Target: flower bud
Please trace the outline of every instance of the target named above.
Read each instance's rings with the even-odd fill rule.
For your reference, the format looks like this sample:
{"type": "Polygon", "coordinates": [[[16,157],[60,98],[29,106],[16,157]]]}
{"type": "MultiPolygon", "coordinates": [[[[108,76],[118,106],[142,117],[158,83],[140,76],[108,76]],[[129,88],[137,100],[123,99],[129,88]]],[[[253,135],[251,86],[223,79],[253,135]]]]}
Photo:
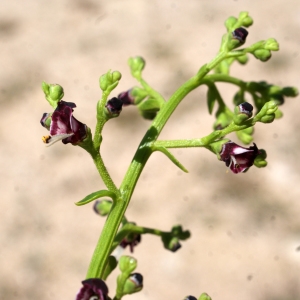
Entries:
{"type": "Polygon", "coordinates": [[[250,103],[246,102],[245,102],[235,107],[234,112],[233,120],[236,125],[240,125],[245,121],[252,117],[253,113],[253,107],[250,103]]]}
{"type": "Polygon", "coordinates": [[[279,45],[277,41],[273,38],[271,38],[267,40],[264,45],[264,49],[274,51],[278,51],[279,49],[279,45]]]}
{"type": "Polygon", "coordinates": [[[271,51],[266,49],[258,49],[254,51],[253,54],[255,57],[263,62],[264,62],[268,61],[271,57],[271,51]]]}
{"type": "Polygon", "coordinates": [[[236,134],[238,138],[241,142],[246,145],[250,144],[253,140],[252,133],[253,135],[254,129],[253,127],[248,127],[248,128],[241,130],[237,131],[236,134]]]}
{"type": "Polygon", "coordinates": [[[208,294],[204,293],[202,293],[198,299],[199,300],[212,300],[212,299],[208,294]]]}
{"type": "Polygon", "coordinates": [[[286,87],[282,89],[282,92],[284,96],[291,97],[296,97],[298,94],[298,89],[294,87],[286,87]]]}
{"type": "Polygon", "coordinates": [[[182,300],[197,300],[197,298],[191,295],[187,296],[182,300]]]}
{"type": "Polygon", "coordinates": [[[125,273],[129,274],[135,270],[137,266],[137,260],[135,258],[128,256],[122,256],[119,261],[119,269],[120,269],[122,273],[125,273]]]}
{"type": "Polygon", "coordinates": [[[217,112],[216,113],[216,120],[213,126],[214,129],[216,130],[220,130],[225,128],[231,123],[232,119],[232,112],[226,107],[224,108],[219,108],[217,112]]]}
{"type": "Polygon", "coordinates": [[[170,233],[167,233],[161,236],[163,244],[164,244],[164,248],[171,251],[171,252],[175,252],[182,247],[181,246],[181,245],[178,238],[177,237],[173,237],[170,233]]]}
{"type": "Polygon", "coordinates": [[[239,62],[239,63],[243,65],[247,63],[248,62],[248,58],[247,54],[239,56],[235,59],[239,62]]]}
{"type": "Polygon", "coordinates": [[[126,281],[123,290],[123,295],[130,294],[132,294],[140,291],[143,287],[143,276],[139,273],[132,273],[126,281]]]}
{"type": "Polygon", "coordinates": [[[145,66],[145,61],[142,57],[138,56],[137,57],[131,58],[129,58],[128,63],[130,67],[131,71],[133,77],[140,77],[141,75],[141,73],[145,66]]]}
{"type": "Polygon", "coordinates": [[[232,29],[235,25],[237,21],[237,18],[236,18],[232,16],[228,18],[225,22],[225,26],[229,32],[230,31],[232,30],[232,29]]]}
{"type": "Polygon", "coordinates": [[[148,96],[148,92],[144,89],[139,87],[134,87],[131,92],[134,99],[134,104],[137,105],[148,96]]]}
{"type": "Polygon", "coordinates": [[[231,36],[228,36],[228,39],[227,48],[229,51],[234,49],[244,44],[246,40],[247,34],[248,36],[248,31],[245,29],[241,27],[239,28],[238,28],[233,31],[232,32],[231,36]]]}
{"type": "Polygon", "coordinates": [[[110,212],[112,205],[112,201],[108,200],[97,200],[94,205],[93,208],[95,212],[101,216],[106,216],[110,212]]]}
{"type": "Polygon", "coordinates": [[[53,108],[56,109],[57,106],[59,101],[63,98],[64,94],[64,90],[63,89],[60,85],[56,84],[48,84],[45,82],[42,83],[42,88],[44,92],[46,99],[53,108]]]}
{"type": "Polygon", "coordinates": [[[260,122],[265,123],[272,123],[274,121],[275,117],[275,112],[274,114],[270,114],[263,116],[260,120],[260,122]]]}
{"type": "Polygon", "coordinates": [[[120,80],[122,75],[121,74],[119,71],[115,71],[113,72],[109,71],[101,76],[100,75],[99,84],[102,91],[105,91],[110,93],[118,84],[120,80]]]}
{"type": "Polygon", "coordinates": [[[265,150],[264,149],[260,149],[259,151],[259,155],[255,158],[254,163],[255,166],[259,168],[265,167],[267,166],[267,162],[266,160],[267,154],[265,150]]]}
{"type": "Polygon", "coordinates": [[[133,105],[134,103],[134,96],[133,98],[131,91],[133,90],[129,90],[124,92],[123,92],[118,95],[118,99],[119,99],[123,102],[123,106],[133,105]]]}
{"type": "Polygon", "coordinates": [[[123,104],[122,100],[118,98],[114,97],[112,99],[108,100],[105,106],[106,108],[106,112],[108,117],[111,118],[117,117],[121,113],[123,104]]]}
{"type": "Polygon", "coordinates": [[[140,112],[144,118],[152,120],[160,109],[160,103],[157,99],[153,98],[150,98],[142,102],[138,105],[137,106],[140,112]]]}
{"type": "Polygon", "coordinates": [[[234,39],[238,40],[240,43],[240,45],[244,44],[248,35],[248,31],[245,28],[241,27],[236,29],[232,32],[232,34],[234,39]]]}

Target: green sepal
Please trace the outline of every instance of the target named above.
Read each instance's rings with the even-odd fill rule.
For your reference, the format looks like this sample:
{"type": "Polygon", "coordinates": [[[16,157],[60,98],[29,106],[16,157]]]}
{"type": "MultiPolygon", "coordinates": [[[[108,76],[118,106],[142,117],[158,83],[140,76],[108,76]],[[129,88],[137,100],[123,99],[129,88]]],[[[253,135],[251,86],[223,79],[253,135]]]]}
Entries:
{"type": "Polygon", "coordinates": [[[81,200],[75,203],[75,205],[80,206],[87,204],[99,198],[104,197],[108,197],[115,201],[116,197],[115,193],[112,192],[107,190],[99,190],[99,191],[92,193],[87,196],[81,200]]]}
{"type": "Polygon", "coordinates": [[[107,260],[107,264],[104,271],[103,278],[101,279],[105,280],[107,279],[107,278],[116,267],[117,266],[117,262],[116,257],[111,255],[112,256],[109,256],[107,260]]]}
{"type": "Polygon", "coordinates": [[[198,300],[212,300],[212,299],[207,293],[203,293],[199,296],[198,300]]]}
{"type": "Polygon", "coordinates": [[[215,103],[218,97],[218,92],[214,84],[210,84],[209,86],[208,84],[207,97],[207,104],[209,113],[212,114],[215,103]]]}
{"type": "Polygon", "coordinates": [[[221,108],[220,106],[216,113],[216,120],[214,123],[213,128],[216,130],[220,130],[226,128],[232,121],[233,114],[226,106],[222,106],[221,108]]]}
{"type": "Polygon", "coordinates": [[[168,151],[165,147],[158,147],[153,150],[155,151],[159,151],[166,155],[176,166],[186,173],[188,173],[188,170],[176,159],[172,153],[168,151]]]}

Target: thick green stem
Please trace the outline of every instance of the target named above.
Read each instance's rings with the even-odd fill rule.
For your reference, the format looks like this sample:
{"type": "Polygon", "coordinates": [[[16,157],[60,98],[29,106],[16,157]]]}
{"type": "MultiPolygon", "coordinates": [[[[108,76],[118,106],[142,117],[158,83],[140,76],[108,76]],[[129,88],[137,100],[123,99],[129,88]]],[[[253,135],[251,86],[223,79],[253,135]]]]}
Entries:
{"type": "Polygon", "coordinates": [[[114,203],[111,211],[108,217],[99,239],[87,274],[87,278],[99,277],[102,278],[104,271],[107,259],[110,253],[114,239],[124,215],[139,177],[144,167],[152,152],[151,146],[157,139],[163,128],[170,117],[183,98],[200,85],[203,77],[224,59],[226,58],[226,53],[219,53],[209,64],[205,65],[198,71],[197,75],[190,79],[179,88],[163,106],[150,127],[146,133],[139,146],[130,165],[119,190],[120,192],[118,200],[114,203]]]}

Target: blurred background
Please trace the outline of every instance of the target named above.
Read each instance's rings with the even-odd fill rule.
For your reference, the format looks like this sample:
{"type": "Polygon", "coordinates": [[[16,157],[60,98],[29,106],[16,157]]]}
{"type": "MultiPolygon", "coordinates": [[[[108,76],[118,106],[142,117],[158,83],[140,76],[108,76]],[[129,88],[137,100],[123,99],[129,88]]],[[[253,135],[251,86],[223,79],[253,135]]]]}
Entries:
{"type": "MultiPolygon", "coordinates": [[[[246,45],[272,37],[278,39],[281,49],[265,64],[251,57],[247,66],[234,65],[231,74],[244,80],[263,80],[283,86],[299,86],[300,54],[300,0],[284,0],[262,1],[255,0],[165,1],[118,0],[106,1],[93,0],[9,1],[2,0],[0,4],[0,90],[1,94],[0,127],[0,184],[1,188],[0,233],[0,299],[74,299],[85,275],[104,220],[92,211],[92,204],[77,208],[74,203],[90,193],[104,188],[91,159],[81,148],[58,143],[47,149],[40,138],[48,133],[39,123],[42,113],[52,111],[41,90],[42,81],[61,84],[65,91],[64,101],[76,102],[75,117],[93,129],[95,125],[95,105],[101,95],[98,83],[99,76],[111,69],[120,71],[123,77],[113,96],[137,84],[130,74],[127,62],[129,57],[139,55],[144,57],[147,63],[144,78],[167,99],[181,84],[196,73],[200,66],[212,59],[218,50],[226,17],[238,15],[240,11],[248,11],[254,19],[254,25],[250,27],[246,45]]],[[[163,154],[156,153],[151,157],[141,177],[126,216],[140,225],[168,230],[176,223],[191,231],[192,235],[175,254],[165,250],[157,237],[145,235],[133,254],[138,260],[138,271],[144,275],[144,289],[130,299],[182,299],[187,295],[198,296],[205,291],[215,300],[255,300],[300,299],[300,216],[299,98],[288,98],[283,108],[284,118],[268,125],[260,124],[256,126],[255,141],[259,148],[267,149],[269,166],[263,169],[252,168],[245,174],[234,175],[206,149],[180,149],[172,152],[190,172],[186,174],[177,169],[163,154]]],[[[134,107],[126,107],[119,118],[111,120],[104,128],[103,157],[115,182],[120,184],[136,148],[150,122],[142,119],[134,107]]],[[[214,117],[208,114],[206,104],[206,87],[201,87],[190,94],[177,109],[162,133],[161,139],[173,139],[201,137],[211,132],[214,117]]],[[[220,89],[226,102],[230,104],[236,88],[221,84],[220,89]]],[[[114,295],[116,272],[108,280],[110,296],[114,295]]]]}

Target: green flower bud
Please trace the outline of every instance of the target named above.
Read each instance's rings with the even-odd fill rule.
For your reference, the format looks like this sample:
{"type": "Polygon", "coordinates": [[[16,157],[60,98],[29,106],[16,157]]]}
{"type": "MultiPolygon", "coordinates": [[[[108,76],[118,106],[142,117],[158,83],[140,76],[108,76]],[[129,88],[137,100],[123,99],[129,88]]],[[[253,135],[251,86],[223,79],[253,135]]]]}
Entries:
{"type": "Polygon", "coordinates": [[[198,299],[199,300],[212,300],[212,299],[208,294],[204,293],[202,293],[198,299]]]}
{"type": "Polygon", "coordinates": [[[248,62],[248,58],[247,54],[239,56],[235,59],[239,62],[239,63],[243,65],[247,63],[248,62]]]}
{"type": "Polygon", "coordinates": [[[109,200],[103,200],[99,201],[99,200],[95,202],[94,207],[93,207],[95,212],[101,216],[106,216],[110,212],[113,202],[109,200]]]}
{"type": "Polygon", "coordinates": [[[275,117],[275,112],[274,114],[270,114],[263,116],[260,120],[260,122],[265,123],[272,123],[274,121],[275,117]]]}
{"type": "Polygon", "coordinates": [[[214,129],[216,130],[220,130],[225,128],[231,123],[233,114],[227,107],[219,108],[217,112],[216,113],[216,120],[213,126],[214,129]]]}
{"type": "Polygon", "coordinates": [[[176,237],[174,237],[169,233],[161,236],[163,244],[165,249],[172,251],[170,252],[175,252],[181,248],[181,245],[178,238],[176,237]]]}
{"type": "Polygon", "coordinates": [[[118,71],[110,72],[109,70],[107,73],[100,76],[99,83],[101,90],[104,92],[110,93],[118,84],[121,78],[121,73],[118,71]]]}
{"type": "Polygon", "coordinates": [[[234,96],[233,101],[233,103],[237,106],[243,103],[244,102],[246,102],[244,96],[244,92],[243,90],[239,90],[234,96]]]}
{"type": "Polygon", "coordinates": [[[153,98],[150,98],[138,104],[137,106],[139,110],[143,117],[147,119],[151,119],[151,120],[155,117],[157,113],[160,109],[160,103],[157,99],[153,98]]]}
{"type": "Polygon", "coordinates": [[[279,49],[279,45],[277,41],[273,38],[268,39],[265,43],[264,48],[264,49],[274,51],[278,51],[279,49]]]}
{"type": "Polygon", "coordinates": [[[280,94],[282,90],[283,89],[279,86],[275,85],[271,85],[268,90],[268,94],[271,95],[276,94],[280,94]]]}
{"type": "Polygon", "coordinates": [[[298,94],[298,89],[294,87],[284,87],[282,90],[283,95],[289,97],[296,97],[298,94]]]}
{"type": "Polygon", "coordinates": [[[49,103],[55,110],[58,105],[58,102],[62,99],[64,95],[64,92],[63,87],[57,84],[48,84],[45,82],[42,83],[42,88],[44,92],[45,96],[46,99],[49,103]]]}
{"type": "Polygon", "coordinates": [[[131,94],[134,99],[134,104],[136,105],[138,104],[148,96],[148,94],[146,90],[142,88],[138,87],[133,87],[131,90],[131,94]]]}
{"type": "Polygon", "coordinates": [[[240,21],[242,26],[247,27],[251,26],[253,23],[253,19],[250,17],[248,12],[241,12],[239,15],[239,16],[238,20],[240,21]]]}
{"type": "Polygon", "coordinates": [[[267,155],[266,151],[264,149],[260,149],[259,151],[259,155],[255,158],[254,163],[255,166],[259,168],[266,167],[267,165],[267,160],[266,162],[267,155]]]}
{"type": "Polygon", "coordinates": [[[141,291],[143,287],[143,276],[139,273],[132,273],[127,279],[124,285],[123,291],[123,295],[132,294],[141,291]]]}
{"type": "Polygon", "coordinates": [[[254,130],[253,131],[253,127],[248,127],[250,128],[247,128],[243,130],[236,131],[236,134],[238,138],[242,143],[246,145],[250,144],[253,140],[253,139],[252,135],[254,130]]]}
{"type": "Polygon", "coordinates": [[[137,78],[141,76],[141,73],[145,66],[145,61],[142,57],[138,56],[137,57],[131,58],[129,58],[128,63],[130,67],[131,71],[133,77],[137,78]]]}
{"type": "Polygon", "coordinates": [[[271,114],[275,113],[275,112],[278,108],[276,101],[269,101],[264,105],[266,106],[264,106],[266,110],[266,114],[271,114]]]}
{"type": "Polygon", "coordinates": [[[120,269],[122,273],[130,274],[131,273],[136,269],[137,265],[137,260],[135,258],[128,256],[122,256],[119,261],[119,269],[120,269]]]}
{"type": "Polygon", "coordinates": [[[258,49],[254,51],[253,54],[255,57],[263,62],[264,62],[268,61],[271,57],[271,51],[266,49],[258,49]]]}
{"type": "Polygon", "coordinates": [[[232,31],[234,27],[237,22],[237,18],[236,18],[232,16],[228,18],[225,22],[225,27],[227,28],[228,32],[232,31]]]}
{"type": "Polygon", "coordinates": [[[283,117],[283,112],[281,110],[277,109],[275,112],[275,119],[279,119],[283,117]]]}

